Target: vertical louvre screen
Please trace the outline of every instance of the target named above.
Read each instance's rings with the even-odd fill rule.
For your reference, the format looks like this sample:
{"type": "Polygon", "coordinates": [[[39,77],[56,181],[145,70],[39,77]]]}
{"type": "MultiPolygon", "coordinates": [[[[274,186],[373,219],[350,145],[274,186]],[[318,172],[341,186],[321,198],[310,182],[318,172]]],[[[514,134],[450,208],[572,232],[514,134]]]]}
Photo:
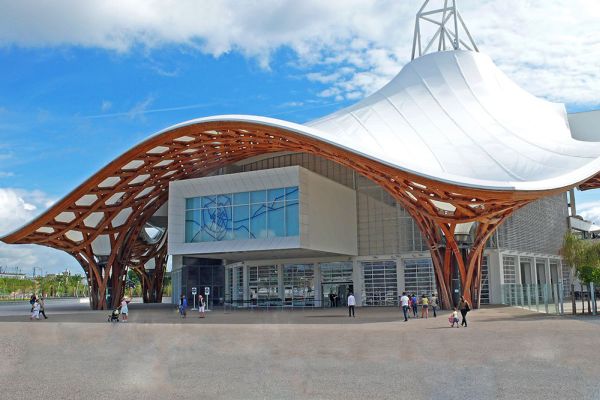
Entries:
{"type": "Polygon", "coordinates": [[[488,256],[482,257],[481,266],[481,304],[490,304],[489,287],[489,277],[488,260],[488,256]]]}

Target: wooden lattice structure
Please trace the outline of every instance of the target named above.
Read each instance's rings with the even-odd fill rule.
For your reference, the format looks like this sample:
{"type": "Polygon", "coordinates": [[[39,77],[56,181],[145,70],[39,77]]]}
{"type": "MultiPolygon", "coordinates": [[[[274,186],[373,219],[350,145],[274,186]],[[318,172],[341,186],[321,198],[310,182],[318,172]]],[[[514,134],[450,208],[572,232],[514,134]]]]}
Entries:
{"type": "Polygon", "coordinates": [[[92,289],[92,306],[101,309],[116,306],[124,290],[124,281],[127,268],[132,268],[142,277],[146,301],[158,301],[167,254],[165,233],[160,241],[150,244],[141,239],[140,232],[152,216],[167,200],[170,181],[201,177],[226,166],[254,156],[283,151],[313,154],[333,161],[352,169],[382,186],[410,213],[422,231],[431,250],[440,297],[445,307],[450,304],[451,269],[454,262],[459,270],[463,295],[474,300],[472,295],[478,292],[482,254],[486,241],[498,226],[515,210],[541,197],[565,191],[566,188],[544,191],[494,191],[462,187],[418,176],[320,140],[284,128],[243,121],[213,121],[193,123],[164,132],[145,141],[116,159],[32,222],[3,238],[6,243],[34,243],[60,249],[74,256],[83,267],[92,289]],[[472,241],[466,252],[460,250],[455,235],[456,228],[474,222],[472,241]],[[156,271],[152,274],[144,267],[152,258],[156,271]],[[105,293],[108,287],[113,294],[111,304],[106,303],[105,293]],[[97,251],[101,246],[106,250],[101,254],[97,251]]]}

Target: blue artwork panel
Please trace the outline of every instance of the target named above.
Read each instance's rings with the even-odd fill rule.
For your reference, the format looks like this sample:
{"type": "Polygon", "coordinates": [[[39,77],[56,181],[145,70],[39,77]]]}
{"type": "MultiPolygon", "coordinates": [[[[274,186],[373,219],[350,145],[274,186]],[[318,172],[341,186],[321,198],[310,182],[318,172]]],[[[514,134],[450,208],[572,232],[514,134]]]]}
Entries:
{"type": "Polygon", "coordinates": [[[200,208],[200,198],[198,197],[194,197],[196,198],[190,198],[186,199],[186,208],[187,210],[192,209],[196,209],[200,208]]]}
{"type": "Polygon", "coordinates": [[[231,206],[232,202],[232,196],[230,195],[218,195],[217,198],[217,206],[220,207],[227,206],[231,206]]]}
{"type": "Polygon", "coordinates": [[[285,202],[275,202],[270,204],[268,208],[268,237],[281,237],[285,236],[285,202]]]}
{"type": "Polygon", "coordinates": [[[297,201],[286,201],[285,218],[286,236],[299,236],[299,205],[297,201]]]}
{"type": "Polygon", "coordinates": [[[249,192],[242,192],[240,193],[234,193],[233,196],[233,205],[244,205],[249,204],[250,200],[250,196],[249,192]]]}
{"type": "Polygon", "coordinates": [[[231,207],[217,207],[213,208],[202,209],[202,239],[206,238],[206,241],[218,241],[230,239],[232,228],[232,211],[231,207]]]}
{"type": "Polygon", "coordinates": [[[266,193],[265,189],[260,191],[256,191],[250,192],[250,199],[251,203],[264,203],[266,200],[266,193]]]}
{"type": "Polygon", "coordinates": [[[299,232],[298,197],[299,199],[298,187],[283,188],[228,194],[211,195],[186,199],[185,242],[204,242],[273,237],[298,236],[299,232]]]}
{"type": "Polygon", "coordinates": [[[267,237],[267,208],[265,204],[254,204],[250,206],[250,238],[263,238],[267,237]]]}
{"type": "Polygon", "coordinates": [[[246,205],[241,206],[233,206],[233,239],[249,239],[250,230],[249,207],[250,206],[246,205]]]}
{"type": "Polygon", "coordinates": [[[185,230],[185,238],[186,242],[195,242],[200,241],[200,237],[199,233],[201,228],[200,218],[200,210],[192,210],[186,211],[185,230]]]}
{"type": "Polygon", "coordinates": [[[285,198],[285,189],[281,188],[279,189],[272,189],[268,190],[268,203],[272,203],[276,201],[283,201],[285,198]]]}
{"type": "Polygon", "coordinates": [[[287,201],[294,200],[298,200],[299,196],[299,188],[297,187],[289,187],[285,189],[285,198],[287,201]]]}
{"type": "Polygon", "coordinates": [[[216,196],[205,196],[201,197],[201,205],[203,208],[206,207],[215,207],[216,205],[216,196]]]}

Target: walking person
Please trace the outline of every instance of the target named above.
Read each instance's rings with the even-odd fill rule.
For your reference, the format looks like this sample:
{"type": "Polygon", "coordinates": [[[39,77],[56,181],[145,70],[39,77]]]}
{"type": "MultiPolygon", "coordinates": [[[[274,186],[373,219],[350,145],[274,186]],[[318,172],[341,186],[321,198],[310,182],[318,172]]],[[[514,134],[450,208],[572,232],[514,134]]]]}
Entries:
{"type": "Polygon", "coordinates": [[[349,317],[355,317],[355,297],[354,297],[352,292],[350,292],[349,297],[348,295],[347,301],[349,313],[349,317]]]}
{"type": "Polygon", "coordinates": [[[180,313],[182,318],[186,318],[187,314],[187,310],[188,304],[187,299],[185,295],[182,295],[182,297],[180,309],[180,313]]]}
{"type": "Polygon", "coordinates": [[[428,318],[429,300],[426,294],[423,294],[421,300],[421,307],[422,305],[421,314],[421,318],[425,318],[426,319],[428,318]]]}
{"type": "Polygon", "coordinates": [[[432,293],[432,294],[429,300],[430,300],[430,306],[433,312],[434,319],[436,316],[437,318],[436,310],[437,312],[438,304],[438,299],[436,294],[434,293],[432,293]]]}
{"type": "Polygon", "coordinates": [[[34,303],[32,308],[33,310],[30,317],[30,320],[37,319],[35,320],[39,320],[39,315],[40,305],[38,301],[36,300],[34,303]]]}
{"type": "Polygon", "coordinates": [[[121,311],[122,318],[122,322],[126,323],[127,321],[128,323],[128,299],[125,297],[123,297],[120,307],[121,311]]]}
{"type": "Polygon", "coordinates": [[[403,291],[400,301],[404,317],[404,322],[408,321],[409,308],[409,304],[410,300],[405,291],[404,293],[403,291]]]}
{"type": "Polygon", "coordinates": [[[48,318],[45,313],[45,304],[43,296],[43,293],[42,295],[38,300],[38,302],[40,306],[39,314],[43,315],[44,317],[44,319],[46,319],[48,318]]]}
{"type": "Polygon", "coordinates": [[[417,298],[416,294],[413,293],[411,297],[412,308],[413,316],[414,318],[418,318],[418,307],[417,298]]]}
{"type": "Polygon", "coordinates": [[[458,307],[460,311],[462,316],[462,320],[461,325],[465,327],[467,327],[467,313],[471,310],[469,302],[463,296],[460,297],[459,307],[458,307]]]}
{"type": "Polygon", "coordinates": [[[454,327],[454,324],[456,324],[456,327],[459,328],[459,321],[457,308],[455,307],[452,313],[449,317],[450,327],[454,327]]]}
{"type": "Polygon", "coordinates": [[[35,293],[31,295],[29,303],[30,303],[31,307],[31,311],[33,314],[34,307],[35,301],[36,303],[37,298],[35,294],[35,293]]]}
{"type": "Polygon", "coordinates": [[[199,294],[198,298],[199,310],[199,318],[205,318],[205,300],[202,294],[199,294]]]}

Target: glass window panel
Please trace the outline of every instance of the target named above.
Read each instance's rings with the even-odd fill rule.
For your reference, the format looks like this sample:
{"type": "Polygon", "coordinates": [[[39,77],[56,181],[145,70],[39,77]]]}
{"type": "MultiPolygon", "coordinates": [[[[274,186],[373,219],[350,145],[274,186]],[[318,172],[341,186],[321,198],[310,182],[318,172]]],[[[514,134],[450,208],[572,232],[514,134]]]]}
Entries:
{"type": "Polygon", "coordinates": [[[250,212],[250,234],[251,238],[263,238],[267,237],[267,228],[266,224],[267,218],[266,208],[265,204],[252,204],[250,212]]]}
{"type": "Polygon", "coordinates": [[[186,199],[186,209],[195,209],[200,208],[200,198],[198,197],[194,197],[196,198],[190,198],[186,199]]]}
{"type": "Polygon", "coordinates": [[[263,191],[256,191],[250,192],[250,199],[252,203],[264,203],[266,200],[266,191],[262,190],[263,191]]]}
{"type": "Polygon", "coordinates": [[[232,204],[232,200],[231,197],[233,197],[229,194],[222,194],[217,196],[217,205],[218,207],[229,206],[232,204]]]}
{"type": "Polygon", "coordinates": [[[285,195],[286,200],[298,200],[299,196],[299,191],[298,187],[289,187],[285,189],[285,191],[286,197],[285,195]]]}
{"type": "Polygon", "coordinates": [[[221,207],[217,208],[202,209],[202,241],[216,241],[227,240],[231,238],[232,223],[231,222],[231,207],[221,207]]]}
{"type": "Polygon", "coordinates": [[[216,206],[216,196],[203,196],[201,199],[201,206],[204,207],[212,207],[216,206]]]}
{"type": "Polygon", "coordinates": [[[275,202],[270,205],[268,209],[268,237],[278,237],[285,236],[285,223],[284,202],[275,202]]]}
{"type": "Polygon", "coordinates": [[[233,239],[248,239],[250,231],[249,210],[248,204],[243,206],[233,206],[233,239]]]}
{"type": "Polygon", "coordinates": [[[233,196],[233,205],[240,205],[249,204],[249,199],[250,195],[249,192],[242,192],[240,193],[234,193],[233,196]]]}
{"type": "Polygon", "coordinates": [[[296,200],[286,202],[285,214],[285,218],[286,236],[299,236],[299,206],[296,200]]]}
{"type": "Polygon", "coordinates": [[[185,235],[185,241],[190,242],[199,241],[199,235],[197,235],[201,228],[200,214],[200,210],[193,210],[189,211],[186,211],[186,222],[185,226],[186,230],[185,235]]]}
{"type": "Polygon", "coordinates": [[[268,190],[268,202],[271,203],[277,201],[283,201],[285,198],[285,191],[282,187],[277,189],[272,189],[268,190]]]}

